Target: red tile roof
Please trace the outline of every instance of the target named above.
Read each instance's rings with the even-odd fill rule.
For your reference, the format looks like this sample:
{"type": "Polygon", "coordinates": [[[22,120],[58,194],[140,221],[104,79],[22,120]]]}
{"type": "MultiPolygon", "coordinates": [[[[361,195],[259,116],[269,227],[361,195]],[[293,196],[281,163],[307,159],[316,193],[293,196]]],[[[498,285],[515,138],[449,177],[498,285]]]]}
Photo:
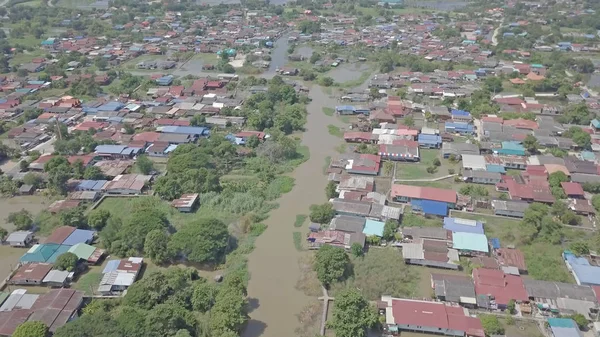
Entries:
{"type": "Polygon", "coordinates": [[[484,337],[484,331],[479,319],[466,315],[463,308],[458,306],[451,306],[443,303],[402,299],[392,299],[392,314],[394,318],[394,323],[398,325],[407,325],[463,331],[469,336],[484,337]]]}
{"type": "Polygon", "coordinates": [[[74,227],[66,226],[62,226],[55,229],[50,236],[46,239],[45,243],[50,243],[61,244],[74,232],[76,228],[74,227]]]}
{"type": "Polygon", "coordinates": [[[41,283],[45,276],[52,270],[53,266],[52,264],[44,263],[29,263],[21,266],[11,278],[9,282],[14,283],[37,282],[41,283]]]}
{"type": "Polygon", "coordinates": [[[498,261],[502,266],[506,266],[517,267],[521,271],[527,271],[527,266],[525,260],[524,254],[518,249],[504,248],[500,248],[495,251],[498,261]]]}
{"type": "Polygon", "coordinates": [[[538,129],[538,124],[534,121],[523,119],[519,118],[521,119],[506,120],[503,124],[505,125],[512,126],[516,128],[525,129],[529,129],[531,130],[538,129]]]}
{"type": "Polygon", "coordinates": [[[513,299],[517,301],[528,301],[528,295],[520,276],[504,274],[504,272],[500,270],[478,268],[473,270],[473,278],[475,285],[475,290],[477,295],[489,295],[494,297],[496,302],[501,305],[507,305],[510,300],[513,299]]]}
{"type": "Polygon", "coordinates": [[[133,136],[133,140],[136,141],[143,141],[151,143],[157,141],[161,134],[157,132],[143,132],[133,136]]]}
{"type": "Polygon", "coordinates": [[[409,185],[395,184],[392,187],[391,196],[395,197],[399,196],[411,198],[439,201],[450,203],[456,203],[457,197],[456,192],[453,190],[429,187],[413,186],[409,185]]]}
{"type": "Polygon", "coordinates": [[[575,182],[562,182],[561,185],[564,191],[567,196],[582,196],[584,195],[584,191],[582,187],[579,183],[575,182]]]}

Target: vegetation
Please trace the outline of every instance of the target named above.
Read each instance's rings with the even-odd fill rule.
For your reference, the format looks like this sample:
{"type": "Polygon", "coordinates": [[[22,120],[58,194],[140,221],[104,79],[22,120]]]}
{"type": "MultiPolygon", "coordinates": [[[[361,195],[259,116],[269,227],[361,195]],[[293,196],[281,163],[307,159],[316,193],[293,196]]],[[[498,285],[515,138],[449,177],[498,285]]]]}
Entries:
{"type": "Polygon", "coordinates": [[[229,240],[229,234],[226,225],[221,221],[217,219],[200,219],[200,220],[186,224],[173,235],[168,245],[170,251],[175,252],[182,258],[184,258],[188,261],[197,263],[216,264],[222,261],[225,255],[229,240]]]}
{"type": "Polygon", "coordinates": [[[299,214],[295,216],[297,217],[296,218],[294,223],[294,227],[302,227],[302,226],[305,222],[308,217],[308,216],[303,214],[299,214]]]}
{"type": "Polygon", "coordinates": [[[356,289],[347,289],[336,295],[335,305],[332,314],[332,318],[326,325],[335,331],[336,337],[363,337],[367,336],[367,329],[374,327],[378,324],[378,316],[375,308],[371,306],[365,297],[356,289]]]}
{"type": "Polygon", "coordinates": [[[142,155],[137,157],[136,161],[136,165],[140,172],[147,175],[154,171],[154,166],[152,161],[145,155],[142,155]]]}
{"type": "Polygon", "coordinates": [[[505,331],[498,318],[496,315],[486,314],[480,314],[479,317],[485,332],[486,336],[495,335],[503,335],[505,331]]]}
{"type": "Polygon", "coordinates": [[[332,204],[329,202],[319,205],[315,205],[311,206],[310,218],[311,222],[322,224],[328,224],[332,220],[335,215],[335,211],[332,204]]]}
{"type": "Polygon", "coordinates": [[[350,260],[343,248],[336,247],[329,245],[325,245],[319,249],[316,254],[314,268],[317,273],[318,280],[327,288],[332,284],[344,280],[348,275],[350,260]]]}
{"type": "Polygon", "coordinates": [[[329,134],[338,137],[343,137],[343,133],[341,129],[338,127],[334,125],[331,124],[327,126],[329,134]]]}
{"type": "Polygon", "coordinates": [[[296,250],[301,251],[303,250],[302,241],[302,236],[301,232],[293,232],[293,240],[296,250]]]}
{"type": "Polygon", "coordinates": [[[19,230],[27,230],[32,228],[33,224],[33,220],[32,216],[30,212],[24,209],[21,210],[21,211],[9,213],[8,217],[7,217],[6,221],[12,224],[19,230]]]}
{"type": "Polygon", "coordinates": [[[68,252],[61,254],[56,260],[54,267],[59,270],[73,271],[75,269],[79,259],[78,256],[73,253],[69,252],[68,252]]]}
{"type": "Polygon", "coordinates": [[[579,328],[579,329],[583,330],[587,330],[588,321],[585,317],[585,316],[579,313],[568,316],[574,321],[575,321],[579,328]]]}
{"type": "Polygon", "coordinates": [[[335,182],[331,181],[329,181],[325,188],[325,192],[326,196],[328,199],[337,198],[338,196],[338,192],[336,191],[337,185],[335,182]]]}
{"type": "Polygon", "coordinates": [[[49,332],[48,328],[43,322],[39,321],[29,321],[21,324],[16,328],[12,336],[19,337],[44,337],[48,336],[49,332]]]}

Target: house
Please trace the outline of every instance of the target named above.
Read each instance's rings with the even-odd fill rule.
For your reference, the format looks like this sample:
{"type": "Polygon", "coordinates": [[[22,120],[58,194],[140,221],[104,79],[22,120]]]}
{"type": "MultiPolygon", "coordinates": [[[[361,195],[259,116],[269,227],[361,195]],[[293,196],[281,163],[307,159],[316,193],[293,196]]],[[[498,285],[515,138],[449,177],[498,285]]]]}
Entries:
{"type": "Polygon", "coordinates": [[[199,204],[199,196],[198,192],[193,194],[183,194],[180,198],[176,199],[171,202],[171,206],[177,209],[181,212],[185,213],[189,213],[193,211],[195,207],[199,204]]]}
{"type": "Polygon", "coordinates": [[[33,241],[34,240],[34,236],[33,232],[29,231],[18,231],[11,233],[5,240],[5,242],[14,247],[26,247],[30,245],[33,241]]]}
{"type": "MultiPolygon", "coordinates": [[[[186,135],[191,138],[208,137],[210,133],[209,129],[205,127],[181,126],[169,125],[171,126],[166,126],[157,128],[159,132],[169,134],[173,134],[186,135]]],[[[161,137],[158,139],[162,141],[161,137]]]]}
{"type": "Polygon", "coordinates": [[[124,145],[98,145],[95,149],[95,154],[99,156],[105,157],[109,157],[114,159],[121,158],[132,158],[137,155],[141,153],[142,148],[133,147],[129,147],[124,145]]]}
{"type": "Polygon", "coordinates": [[[502,270],[478,268],[475,268],[472,273],[472,277],[475,285],[475,291],[478,296],[477,303],[479,308],[506,310],[508,303],[512,300],[519,302],[525,302],[529,301],[528,295],[521,277],[515,275],[505,274],[502,270]]]}
{"type": "Polygon", "coordinates": [[[560,312],[569,315],[575,313],[580,313],[590,320],[590,314],[596,310],[597,304],[597,294],[596,287],[576,285],[568,283],[544,281],[527,278],[523,280],[525,285],[526,290],[531,300],[538,303],[538,308],[545,311],[557,308],[560,312]]]}
{"type": "Polygon", "coordinates": [[[167,142],[155,142],[149,146],[146,150],[147,155],[151,157],[159,157],[164,158],[168,157],[169,154],[177,148],[178,144],[170,144],[167,142]]]}
{"type": "Polygon", "coordinates": [[[450,242],[451,240],[452,233],[442,228],[436,227],[402,227],[401,232],[404,238],[411,239],[409,240],[428,239],[435,240],[439,241],[450,242]]]}
{"type": "Polygon", "coordinates": [[[347,160],[347,164],[345,167],[346,171],[351,174],[377,175],[378,175],[380,168],[381,158],[379,155],[367,154],[361,154],[356,158],[347,160]]]}
{"type": "Polygon", "coordinates": [[[459,259],[459,255],[457,250],[449,248],[445,241],[425,240],[419,239],[409,243],[401,243],[403,258],[406,264],[418,265],[435,268],[458,270],[459,266],[457,262],[459,259]]]}
{"type": "Polygon", "coordinates": [[[150,181],[153,177],[150,175],[132,174],[125,174],[123,175],[119,175],[105,185],[104,190],[109,194],[136,195],[142,194],[142,192],[146,186],[150,181]]]}
{"type": "Polygon", "coordinates": [[[591,286],[600,285],[600,267],[591,264],[587,259],[583,257],[579,257],[568,251],[564,251],[562,255],[567,267],[571,273],[574,277],[578,285],[589,285],[591,286]]]}
{"type": "Polygon", "coordinates": [[[353,244],[357,244],[364,248],[366,237],[363,233],[346,233],[339,231],[335,231],[327,230],[325,231],[311,232],[307,238],[309,249],[318,249],[324,245],[331,245],[337,247],[343,248],[349,250],[353,244]]]}
{"type": "Polygon", "coordinates": [[[74,272],[55,270],[51,270],[44,278],[42,282],[44,285],[54,288],[61,288],[67,285],[72,279],[74,275],[74,272]]]}
{"type": "Polygon", "coordinates": [[[452,237],[452,248],[456,249],[461,255],[473,256],[482,255],[489,255],[489,246],[487,238],[484,234],[469,232],[453,232],[452,237]]]}
{"type": "Polygon", "coordinates": [[[504,216],[518,218],[523,218],[525,212],[530,205],[526,202],[521,201],[501,200],[492,200],[492,207],[494,210],[494,214],[504,216]]]}
{"type": "Polygon", "coordinates": [[[143,258],[135,257],[131,257],[127,259],[115,260],[108,261],[102,272],[103,275],[98,288],[98,292],[104,296],[119,295],[135,282],[143,266],[143,258]]]}
{"type": "Polygon", "coordinates": [[[554,337],[583,337],[584,335],[579,329],[577,323],[573,320],[569,318],[548,318],[547,323],[554,337]]]}
{"type": "Polygon", "coordinates": [[[366,217],[370,215],[371,209],[371,203],[369,202],[358,201],[346,200],[337,198],[332,200],[333,207],[337,215],[346,215],[351,216],[366,217]]]}
{"type": "Polygon", "coordinates": [[[329,229],[333,231],[339,231],[347,233],[363,233],[364,227],[365,229],[366,219],[363,217],[352,216],[344,215],[338,215],[334,217],[330,223],[329,229]]]}
{"type": "Polygon", "coordinates": [[[463,135],[472,135],[476,133],[474,126],[471,124],[463,122],[446,122],[445,125],[445,131],[451,133],[457,133],[463,135]]]}
{"type": "Polygon", "coordinates": [[[94,247],[84,243],[77,243],[69,248],[68,252],[75,254],[79,259],[84,261],[92,265],[97,263],[104,256],[105,250],[94,247]]]}
{"type": "Polygon", "coordinates": [[[583,188],[580,183],[572,182],[561,182],[561,186],[564,190],[565,194],[568,198],[577,199],[583,199],[585,198],[585,194],[583,188]]]}
{"type": "Polygon", "coordinates": [[[418,142],[420,147],[427,148],[440,148],[442,144],[442,140],[441,136],[422,133],[418,135],[418,142]]]}
{"type": "Polygon", "coordinates": [[[420,161],[420,153],[419,146],[418,142],[409,140],[400,140],[393,142],[396,143],[391,145],[383,144],[379,145],[379,151],[378,153],[382,158],[397,161],[409,161],[416,162],[420,161]]]}
{"type": "Polygon", "coordinates": [[[67,226],[60,226],[53,230],[53,231],[50,236],[47,237],[44,243],[47,244],[52,244],[61,245],[76,229],[75,227],[67,226]]]}
{"type": "Polygon", "coordinates": [[[478,144],[467,143],[445,142],[442,145],[442,154],[443,158],[448,158],[453,155],[457,159],[461,159],[463,155],[480,155],[480,150],[478,144]]]}
{"type": "Polygon", "coordinates": [[[243,131],[236,134],[235,135],[235,143],[238,145],[245,145],[249,137],[256,136],[260,142],[264,141],[267,135],[263,132],[255,131],[243,131]]]}
{"type": "Polygon", "coordinates": [[[524,156],[526,152],[525,149],[520,143],[512,141],[503,141],[502,143],[502,147],[499,149],[497,149],[494,151],[501,155],[505,155],[524,156]]]}
{"type": "Polygon", "coordinates": [[[18,325],[27,321],[39,321],[43,323],[48,327],[51,334],[64,325],[78,316],[78,312],[83,303],[84,292],[70,289],[53,289],[46,293],[41,295],[27,294],[25,289],[18,289],[12,292],[10,296],[0,308],[0,336],[11,336],[14,332],[18,325]]]}
{"type": "Polygon", "coordinates": [[[431,285],[435,295],[435,298],[443,302],[447,302],[460,305],[464,307],[475,308],[476,306],[476,295],[473,280],[467,276],[431,273],[431,285]]]}
{"type": "Polygon", "coordinates": [[[443,221],[443,228],[454,233],[455,232],[459,232],[480,234],[484,234],[483,223],[476,220],[449,217],[445,217],[443,221]]]}
{"type": "Polygon", "coordinates": [[[518,249],[514,248],[500,248],[493,251],[494,255],[500,266],[514,267],[517,268],[520,274],[527,274],[527,268],[523,252],[518,249]]]}
{"type": "Polygon", "coordinates": [[[35,191],[35,186],[26,184],[23,184],[23,185],[19,187],[19,195],[32,195],[35,191]]]}
{"type": "Polygon", "coordinates": [[[390,197],[397,202],[411,203],[413,210],[421,211],[426,214],[441,215],[445,216],[448,212],[448,209],[452,209],[456,206],[457,197],[456,192],[453,190],[428,187],[412,186],[408,185],[394,184],[391,191],[390,197]]]}
{"type": "Polygon", "coordinates": [[[47,263],[30,263],[22,265],[8,281],[9,284],[18,285],[41,285],[44,278],[52,269],[54,265],[47,263]]]}
{"type": "Polygon", "coordinates": [[[485,337],[483,328],[479,318],[472,317],[464,307],[438,302],[394,298],[387,296],[382,296],[381,300],[378,304],[378,308],[380,312],[385,318],[384,330],[386,334],[390,334],[397,335],[403,332],[409,332],[432,333],[451,336],[472,337],[485,337]]]}
{"type": "Polygon", "coordinates": [[[502,174],[495,172],[481,171],[465,170],[463,173],[463,181],[470,182],[480,184],[487,184],[496,185],[502,181],[502,174]]]}

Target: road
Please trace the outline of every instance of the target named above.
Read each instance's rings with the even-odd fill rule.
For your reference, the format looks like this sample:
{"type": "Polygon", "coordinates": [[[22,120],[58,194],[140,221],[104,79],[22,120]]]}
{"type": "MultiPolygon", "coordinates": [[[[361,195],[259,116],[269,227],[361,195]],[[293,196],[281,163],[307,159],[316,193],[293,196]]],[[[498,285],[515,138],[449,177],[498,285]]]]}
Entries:
{"type": "Polygon", "coordinates": [[[494,31],[492,38],[492,44],[493,46],[497,46],[498,44],[498,38],[497,38],[502,27],[503,27],[504,21],[505,19],[503,18],[501,22],[497,28],[494,31]]]}

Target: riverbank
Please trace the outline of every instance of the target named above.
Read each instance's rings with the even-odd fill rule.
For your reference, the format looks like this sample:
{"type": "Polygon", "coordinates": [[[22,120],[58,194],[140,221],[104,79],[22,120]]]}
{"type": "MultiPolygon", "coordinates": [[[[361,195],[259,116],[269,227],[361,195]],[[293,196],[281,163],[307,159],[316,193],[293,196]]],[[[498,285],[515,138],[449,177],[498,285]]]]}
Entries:
{"type": "MultiPolygon", "coordinates": [[[[306,130],[302,137],[302,144],[310,149],[310,159],[298,167],[291,175],[295,180],[295,186],[292,191],[282,196],[278,201],[279,207],[271,212],[269,218],[264,222],[269,227],[256,241],[256,247],[249,257],[248,267],[250,274],[248,289],[248,296],[253,304],[248,325],[242,337],[270,336],[277,337],[295,335],[294,331],[298,324],[297,314],[314,299],[295,288],[300,275],[298,260],[304,253],[295,249],[293,242],[293,232],[298,230],[294,225],[295,215],[306,213],[311,205],[326,202],[324,188],[328,182],[322,171],[323,163],[327,157],[334,156],[341,139],[329,134],[327,124],[342,124],[333,116],[328,116],[322,113],[322,108],[336,106],[336,100],[331,98],[318,86],[312,86],[310,94],[312,101],[307,107],[308,115],[306,130]]],[[[302,228],[303,233],[307,228],[302,228]]]]}

